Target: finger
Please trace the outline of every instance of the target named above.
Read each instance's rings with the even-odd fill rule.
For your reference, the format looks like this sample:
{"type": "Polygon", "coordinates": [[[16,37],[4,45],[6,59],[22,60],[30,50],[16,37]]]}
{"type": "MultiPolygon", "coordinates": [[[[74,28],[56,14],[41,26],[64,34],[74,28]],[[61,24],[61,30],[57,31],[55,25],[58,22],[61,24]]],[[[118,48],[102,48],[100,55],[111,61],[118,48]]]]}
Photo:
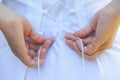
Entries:
{"type": "Polygon", "coordinates": [[[101,50],[102,51],[103,51],[109,48],[110,46],[110,42],[108,41],[106,42],[97,48],[96,48],[94,52],[86,53],[84,53],[88,55],[89,56],[95,55],[93,54],[101,50]]]}
{"type": "Polygon", "coordinates": [[[68,46],[72,49],[74,50],[73,44],[74,42],[70,40],[67,40],[65,41],[68,46]]]}
{"type": "Polygon", "coordinates": [[[41,49],[40,56],[39,55],[40,59],[43,59],[43,61],[47,51],[46,48],[42,48],[44,49],[41,49]]]}
{"type": "MultiPolygon", "coordinates": [[[[21,53],[16,55],[19,57],[19,58],[26,66],[31,67],[36,67],[37,65],[37,64],[33,59],[33,58],[35,55],[34,51],[30,50],[30,52],[28,48],[27,51],[23,53],[22,50],[24,49],[21,49],[21,53]],[[22,53],[24,54],[21,54],[22,53]]],[[[19,47],[19,49],[20,49],[20,48],[19,47]]],[[[19,53],[19,52],[18,51],[18,53],[19,53]]]]}
{"type": "MultiPolygon", "coordinates": [[[[23,53],[23,49],[21,49],[21,53],[16,55],[18,56],[16,57],[20,57],[19,58],[26,66],[31,67],[36,67],[37,65],[37,63],[33,60],[33,56],[35,56],[32,54],[36,54],[32,52],[34,51],[28,51],[28,48],[27,51],[23,53]],[[24,54],[21,54],[22,53],[24,54]]],[[[19,53],[19,52],[18,51],[18,53],[19,53]]]]}
{"type": "Polygon", "coordinates": [[[85,58],[89,60],[94,60],[101,55],[99,54],[102,54],[102,51],[98,51],[100,52],[93,53],[95,54],[91,56],[85,54],[85,58]]]}
{"type": "Polygon", "coordinates": [[[78,40],[76,41],[77,45],[77,46],[81,53],[82,50],[81,48],[82,48],[81,42],[78,40]]]}
{"type": "MultiPolygon", "coordinates": [[[[22,49],[19,48],[19,50],[21,50],[21,52],[22,54],[19,57],[24,64],[27,65],[28,67],[36,67],[37,66],[37,63],[33,60],[32,56],[30,55],[32,53],[32,51],[30,51],[30,54],[29,53],[28,49],[26,50],[26,46],[20,48],[24,48],[24,51],[26,51],[26,52],[22,52],[22,49]]],[[[23,19],[23,22],[22,23],[23,25],[22,26],[23,26],[23,28],[21,32],[23,32],[23,34],[22,34],[22,38],[19,36],[21,39],[18,39],[22,41],[24,38],[30,36],[30,33],[31,33],[32,29],[31,25],[27,21],[26,19],[23,19]]],[[[24,40],[23,43],[20,43],[22,45],[26,42],[24,40]]],[[[27,43],[27,48],[28,46],[30,47],[29,43],[27,43]]],[[[19,43],[19,42],[18,42],[19,43]]]]}
{"type": "Polygon", "coordinates": [[[99,49],[94,53],[90,56],[88,55],[86,55],[86,58],[90,60],[93,60],[100,56],[104,51],[110,47],[110,42],[106,42],[105,44],[101,45],[99,49]]]}
{"type": "Polygon", "coordinates": [[[38,44],[42,44],[45,40],[45,38],[44,38],[33,29],[28,21],[24,19],[24,23],[23,21],[25,27],[24,28],[24,36],[26,37],[30,37],[34,42],[38,44]]]}
{"type": "Polygon", "coordinates": [[[29,48],[34,50],[37,51],[38,50],[40,46],[32,42],[30,43],[29,44],[29,48]]]}
{"type": "Polygon", "coordinates": [[[100,56],[104,51],[105,50],[100,50],[94,53],[94,54],[90,56],[85,54],[85,58],[89,60],[94,60],[100,56]]]}
{"type": "Polygon", "coordinates": [[[65,38],[74,42],[78,39],[72,35],[66,35],[65,38]]]}
{"type": "Polygon", "coordinates": [[[24,63],[26,66],[31,67],[35,67],[39,64],[35,63],[37,62],[35,61],[34,60],[30,55],[28,55],[23,58],[25,58],[24,61],[25,59],[24,63]]]}
{"type": "Polygon", "coordinates": [[[91,35],[87,37],[84,39],[82,39],[82,41],[84,45],[85,46],[89,44],[89,42],[90,44],[93,39],[93,36],[91,35]]]}
{"type": "Polygon", "coordinates": [[[74,50],[80,55],[81,53],[81,49],[79,49],[77,43],[75,42],[74,41],[73,46],[74,50]]]}
{"type": "Polygon", "coordinates": [[[81,53],[77,45],[77,43],[70,40],[66,40],[66,44],[71,48],[77,52],[78,54],[82,54],[81,53]]]}
{"type": "MultiPolygon", "coordinates": [[[[33,59],[37,64],[38,66],[38,56],[34,57],[33,59]]],[[[40,65],[44,64],[44,60],[42,59],[40,59],[40,63],[39,61],[40,65]]]]}
{"type": "Polygon", "coordinates": [[[31,57],[33,58],[37,55],[36,54],[35,50],[31,49],[29,49],[29,52],[28,52],[31,57]]]}
{"type": "Polygon", "coordinates": [[[45,40],[45,38],[44,38],[39,34],[32,29],[30,35],[29,36],[34,42],[38,44],[42,44],[45,40]]]}
{"type": "Polygon", "coordinates": [[[28,38],[25,39],[26,47],[29,49],[38,50],[38,45],[28,38]]]}
{"type": "Polygon", "coordinates": [[[29,48],[29,44],[26,40],[25,43],[26,46],[28,50],[29,48]]]}
{"type": "Polygon", "coordinates": [[[105,42],[94,37],[92,41],[86,46],[85,45],[84,50],[85,54],[87,54],[91,55],[91,54],[96,52],[99,48],[99,47],[105,43],[105,42]]]}
{"type": "Polygon", "coordinates": [[[53,44],[54,40],[55,39],[48,39],[50,40],[46,40],[42,46],[42,48],[40,54],[40,59],[44,59],[47,52],[50,46],[53,44]]]}

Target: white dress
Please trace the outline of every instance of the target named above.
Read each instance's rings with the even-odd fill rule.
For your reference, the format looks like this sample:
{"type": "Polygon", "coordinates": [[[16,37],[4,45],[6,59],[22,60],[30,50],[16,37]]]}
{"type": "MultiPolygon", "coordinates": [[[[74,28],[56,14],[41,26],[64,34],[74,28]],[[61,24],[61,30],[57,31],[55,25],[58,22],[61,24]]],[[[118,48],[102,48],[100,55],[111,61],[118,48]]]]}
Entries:
{"type": "Polygon", "coordinates": [[[21,61],[16,57],[15,57],[11,51],[9,46],[2,33],[0,31],[0,80],[114,80],[120,80],[120,42],[119,44],[120,36],[120,30],[119,30],[115,40],[114,43],[113,47],[111,49],[107,50],[98,58],[94,61],[89,61],[85,60],[85,74],[83,74],[82,69],[82,59],[76,52],[71,49],[65,44],[65,40],[64,36],[68,34],[73,33],[81,28],[86,26],[97,11],[106,5],[111,1],[109,0],[58,0],[4,0],[3,3],[4,4],[20,14],[27,18],[30,23],[35,30],[45,37],[48,38],[54,37],[56,41],[55,42],[50,48],[46,56],[45,60],[45,64],[40,67],[40,79],[38,77],[38,75],[37,68],[27,68],[21,61]],[[26,74],[27,69],[29,70],[26,74]],[[85,76],[84,78],[82,77],[85,76]]]}

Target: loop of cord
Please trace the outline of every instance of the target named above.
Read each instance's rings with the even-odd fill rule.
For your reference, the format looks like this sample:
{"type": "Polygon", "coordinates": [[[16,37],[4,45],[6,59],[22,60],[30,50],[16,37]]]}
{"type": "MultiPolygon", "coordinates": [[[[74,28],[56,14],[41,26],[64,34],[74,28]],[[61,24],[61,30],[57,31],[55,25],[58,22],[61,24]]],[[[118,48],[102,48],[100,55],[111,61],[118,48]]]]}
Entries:
{"type": "MultiPolygon", "coordinates": [[[[77,10],[73,10],[72,11],[66,6],[61,1],[61,0],[58,0],[52,4],[52,5],[47,9],[47,11],[56,5],[59,1],[69,12],[67,15],[65,15],[65,17],[63,17],[61,20],[58,20],[58,21],[43,32],[43,31],[41,35],[45,34],[46,32],[53,28],[52,27],[64,20],[64,19],[67,18],[69,15],[71,15],[71,12],[73,13],[73,11],[74,11],[74,13],[76,13],[77,12],[77,10]]],[[[83,72],[83,78],[86,78],[84,76],[85,75],[84,49],[83,49],[83,43],[82,43],[82,40],[80,38],[77,38],[80,41],[80,44],[77,44],[81,46],[81,50],[82,50],[82,72],[83,72]]],[[[38,52],[38,77],[40,79],[40,58],[39,57],[40,56],[41,48],[42,48],[42,46],[40,48],[38,52]]],[[[29,68],[27,68],[25,73],[24,80],[26,80],[26,76],[27,76],[28,70],[29,68]]],[[[52,15],[49,15],[46,13],[46,15],[50,16],[51,18],[55,18],[52,15]]],[[[42,15],[43,16],[44,14],[42,15]]],[[[41,26],[41,23],[40,26],[41,26]]],[[[75,14],[76,15],[76,14],[75,14]]]]}
{"type": "Polygon", "coordinates": [[[38,79],[40,79],[40,54],[42,47],[43,46],[41,46],[38,52],[38,79]]]}

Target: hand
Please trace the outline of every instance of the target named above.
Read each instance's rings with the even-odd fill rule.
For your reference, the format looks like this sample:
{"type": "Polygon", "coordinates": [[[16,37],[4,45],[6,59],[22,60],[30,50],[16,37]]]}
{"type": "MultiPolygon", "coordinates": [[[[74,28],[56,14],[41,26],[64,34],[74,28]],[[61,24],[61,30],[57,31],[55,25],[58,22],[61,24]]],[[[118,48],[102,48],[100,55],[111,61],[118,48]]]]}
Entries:
{"type": "MultiPolygon", "coordinates": [[[[26,19],[20,15],[11,10],[2,4],[0,4],[0,28],[1,30],[4,34],[8,42],[11,49],[16,56],[26,65],[30,67],[38,66],[37,65],[37,64],[34,59],[32,54],[34,54],[34,50],[28,49],[32,47],[33,46],[28,47],[25,43],[25,39],[27,38],[31,39],[34,43],[38,45],[42,45],[43,44],[46,49],[46,51],[45,53],[44,48],[41,53],[42,53],[41,56],[43,55],[45,55],[45,54],[47,51],[48,47],[52,44],[53,40],[51,41],[52,40],[47,40],[40,35],[36,32],[34,30],[26,19]]],[[[45,56],[41,57],[43,58],[45,56]]],[[[29,45],[31,44],[30,42],[29,45]]],[[[37,48],[36,46],[36,48],[35,51],[37,48]]]]}
{"type": "Polygon", "coordinates": [[[76,44],[80,44],[80,42],[75,38],[77,37],[81,38],[83,42],[84,46],[85,58],[90,60],[94,60],[95,59],[99,56],[107,49],[112,47],[115,36],[118,29],[118,26],[120,22],[120,17],[119,19],[120,12],[119,7],[116,7],[117,4],[119,6],[117,2],[115,5],[115,2],[112,2],[98,12],[96,14],[91,21],[89,25],[84,28],[70,35],[67,35],[66,38],[66,43],[71,47],[80,55],[81,55],[81,47],[76,44]]]}

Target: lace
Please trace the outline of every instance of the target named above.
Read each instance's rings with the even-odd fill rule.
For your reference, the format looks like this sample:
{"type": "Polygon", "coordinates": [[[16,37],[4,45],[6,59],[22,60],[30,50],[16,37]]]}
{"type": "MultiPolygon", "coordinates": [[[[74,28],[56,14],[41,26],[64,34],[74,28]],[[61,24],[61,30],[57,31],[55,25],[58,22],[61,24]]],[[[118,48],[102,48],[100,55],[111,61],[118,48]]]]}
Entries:
{"type": "MultiPolygon", "coordinates": [[[[48,16],[52,19],[56,20],[56,22],[56,23],[50,26],[48,26],[50,27],[41,33],[40,31],[41,36],[42,35],[43,35],[49,31],[51,28],[52,30],[52,27],[56,25],[62,21],[70,15],[75,14],[77,14],[75,13],[79,10],[75,9],[69,9],[61,0],[57,0],[46,10],[41,10],[41,14],[42,14],[40,23],[41,21],[42,22],[43,15],[44,16],[48,16]],[[53,8],[58,2],[60,4],[66,9],[67,13],[68,14],[64,15],[64,17],[59,20],[57,20],[58,19],[53,16],[49,14],[48,15],[49,10],[53,8]]],[[[85,73],[85,69],[84,65],[85,67],[84,58],[84,53],[82,40],[80,38],[76,38],[80,41],[81,45],[80,43],[82,51],[82,65],[83,63],[82,69],[84,75],[85,73]]],[[[41,47],[43,46],[41,46],[38,53],[38,77],[40,80],[40,60],[39,55],[40,57],[41,47]]],[[[29,68],[27,68],[25,73],[24,80],[26,80],[26,78],[29,68]]],[[[41,27],[41,22],[40,24],[41,27]]]]}
{"type": "Polygon", "coordinates": [[[38,52],[38,79],[40,79],[40,56],[39,58],[41,50],[42,46],[41,46],[38,52]]]}
{"type": "Polygon", "coordinates": [[[79,39],[80,44],[76,44],[80,46],[81,46],[81,50],[82,58],[82,70],[83,76],[83,80],[85,80],[85,61],[84,52],[84,48],[83,43],[81,39],[77,37],[78,41],[79,39]]]}
{"type": "MultiPolygon", "coordinates": [[[[78,9],[70,9],[61,1],[63,0],[56,0],[56,1],[52,3],[52,4],[49,8],[45,10],[41,10],[41,18],[40,22],[42,22],[43,18],[43,16],[47,16],[56,21],[54,24],[49,26],[50,27],[44,30],[46,31],[41,32],[41,34],[45,34],[46,33],[55,26],[59,23],[63,21],[65,19],[70,15],[75,14],[75,15],[77,18],[76,13],[80,10],[78,9]],[[64,16],[60,19],[57,18],[50,14],[49,13],[50,10],[55,7],[58,3],[62,5],[60,6],[63,6],[65,8],[66,14],[64,14],[64,16]]],[[[43,23],[40,23],[40,27],[41,25],[43,23]]],[[[78,24],[79,26],[79,23],[78,24]]]]}
{"type": "MultiPolygon", "coordinates": [[[[40,79],[40,65],[41,67],[40,62],[40,56],[39,58],[42,46],[40,46],[40,48],[38,52],[38,63],[37,61],[38,65],[38,79],[40,79]]],[[[24,78],[24,80],[26,80],[27,75],[29,68],[30,67],[27,67],[24,78]]]]}

